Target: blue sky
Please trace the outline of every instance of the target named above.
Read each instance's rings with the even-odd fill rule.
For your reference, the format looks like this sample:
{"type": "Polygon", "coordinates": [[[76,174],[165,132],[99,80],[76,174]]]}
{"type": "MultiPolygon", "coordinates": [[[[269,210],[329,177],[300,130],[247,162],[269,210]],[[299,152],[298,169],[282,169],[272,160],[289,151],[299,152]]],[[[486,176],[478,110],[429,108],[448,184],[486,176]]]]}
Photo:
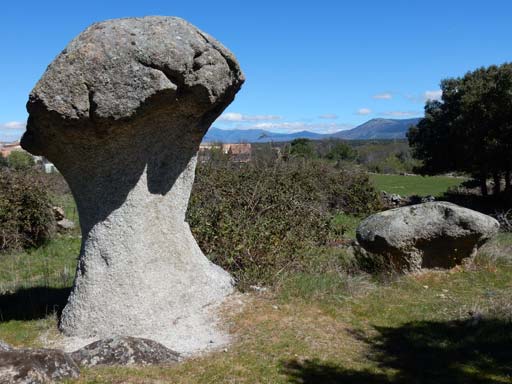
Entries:
{"type": "Polygon", "coordinates": [[[404,118],[422,115],[424,100],[439,96],[439,83],[442,78],[461,75],[480,66],[512,61],[512,1],[504,0],[475,1],[443,0],[418,1],[378,0],[255,1],[251,2],[217,0],[175,1],[171,0],[121,1],[4,1],[1,6],[0,27],[3,54],[0,63],[0,140],[16,139],[22,133],[26,117],[25,104],[29,93],[47,66],[72,38],[93,22],[112,18],[151,15],[169,15],[182,17],[214,36],[235,53],[248,79],[234,102],[214,125],[220,128],[262,128],[283,132],[306,130],[326,132],[350,128],[371,118],[382,117],[404,118]]]}

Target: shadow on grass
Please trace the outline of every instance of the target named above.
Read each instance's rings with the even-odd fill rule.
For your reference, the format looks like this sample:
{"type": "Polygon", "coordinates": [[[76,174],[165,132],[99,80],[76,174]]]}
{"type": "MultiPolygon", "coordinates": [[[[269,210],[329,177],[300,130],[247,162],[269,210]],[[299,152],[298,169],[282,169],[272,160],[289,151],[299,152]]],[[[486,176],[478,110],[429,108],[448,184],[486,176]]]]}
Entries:
{"type": "Polygon", "coordinates": [[[0,322],[4,322],[12,320],[32,320],[45,318],[49,314],[55,313],[59,316],[67,301],[71,288],[59,288],[34,287],[30,288],[20,289],[13,293],[4,294],[0,295],[0,322]]]}
{"type": "Polygon", "coordinates": [[[440,196],[437,200],[447,201],[463,207],[475,210],[483,213],[492,215],[493,214],[500,211],[506,211],[510,209],[512,202],[512,195],[503,192],[496,196],[494,195],[484,196],[472,194],[457,193],[449,191],[440,196]]]}
{"type": "Polygon", "coordinates": [[[372,371],[361,371],[346,369],[332,362],[322,362],[318,360],[309,360],[300,362],[296,360],[283,363],[283,371],[289,378],[289,382],[299,384],[326,383],[378,384],[385,383],[402,384],[411,383],[473,384],[512,383],[512,322],[496,319],[480,320],[477,325],[470,321],[432,322],[415,322],[396,328],[377,328],[378,336],[369,339],[359,336],[369,345],[369,363],[375,367],[372,371]],[[382,372],[390,373],[389,377],[382,372]]]}
{"type": "Polygon", "coordinates": [[[284,373],[288,375],[290,383],[303,384],[336,384],[340,383],[355,384],[370,384],[393,383],[393,381],[389,381],[386,376],[381,374],[362,371],[348,370],[341,367],[333,363],[323,363],[318,360],[308,360],[300,362],[295,360],[284,363],[284,373]]]}

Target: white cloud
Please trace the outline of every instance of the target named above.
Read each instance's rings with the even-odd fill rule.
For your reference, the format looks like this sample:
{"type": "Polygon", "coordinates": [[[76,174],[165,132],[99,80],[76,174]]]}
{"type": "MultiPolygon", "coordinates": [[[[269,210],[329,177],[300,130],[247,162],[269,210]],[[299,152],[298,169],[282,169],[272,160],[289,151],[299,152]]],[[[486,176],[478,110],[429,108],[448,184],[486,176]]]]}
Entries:
{"type": "Polygon", "coordinates": [[[417,95],[411,94],[405,95],[405,98],[410,101],[417,103],[421,103],[423,104],[427,101],[432,100],[436,100],[441,101],[442,95],[442,90],[428,90],[422,93],[423,94],[417,95]]]}
{"type": "Polygon", "coordinates": [[[429,100],[433,101],[435,100],[440,101],[442,96],[442,90],[433,90],[431,91],[425,91],[423,97],[424,101],[429,101],[429,100]]]}
{"type": "Polygon", "coordinates": [[[247,115],[239,113],[235,113],[229,112],[230,113],[225,113],[220,116],[217,121],[229,122],[256,121],[261,121],[278,120],[282,117],[275,115],[247,115]]]}
{"type": "Polygon", "coordinates": [[[321,119],[336,119],[339,117],[335,114],[331,114],[327,113],[328,114],[323,114],[318,117],[321,119]]]}
{"type": "MultiPolygon", "coordinates": [[[[298,121],[282,121],[282,116],[272,115],[246,115],[239,113],[225,113],[217,119],[217,127],[226,130],[238,129],[242,130],[259,129],[266,130],[277,133],[291,133],[303,131],[308,131],[318,133],[331,133],[352,128],[353,125],[335,122],[315,122],[310,119],[305,119],[298,121]]],[[[334,114],[324,114],[317,117],[322,119],[333,120],[339,117],[334,114]]]]}
{"type": "Polygon", "coordinates": [[[385,100],[389,100],[393,98],[393,96],[392,94],[388,92],[383,92],[385,93],[381,93],[373,95],[372,98],[376,99],[385,100]]]}
{"type": "Polygon", "coordinates": [[[25,128],[26,123],[25,122],[17,121],[9,121],[11,122],[0,123],[0,129],[11,129],[24,130],[25,128]]]}
{"type": "Polygon", "coordinates": [[[372,110],[368,108],[362,108],[358,109],[356,113],[359,115],[368,115],[372,113],[372,110]]]}
{"type": "Polygon", "coordinates": [[[352,128],[353,128],[353,125],[341,123],[313,123],[297,121],[290,122],[263,122],[248,124],[239,124],[231,129],[242,129],[246,130],[251,129],[260,129],[267,130],[278,133],[291,133],[303,131],[308,131],[318,133],[331,133],[352,128]]]}
{"type": "Polygon", "coordinates": [[[385,112],[381,113],[381,115],[391,117],[418,117],[422,115],[422,113],[421,112],[411,111],[387,111],[389,112],[385,112]]]}
{"type": "Polygon", "coordinates": [[[11,122],[0,123],[0,142],[10,142],[15,141],[20,139],[25,129],[26,122],[14,121],[9,121],[11,122]]]}

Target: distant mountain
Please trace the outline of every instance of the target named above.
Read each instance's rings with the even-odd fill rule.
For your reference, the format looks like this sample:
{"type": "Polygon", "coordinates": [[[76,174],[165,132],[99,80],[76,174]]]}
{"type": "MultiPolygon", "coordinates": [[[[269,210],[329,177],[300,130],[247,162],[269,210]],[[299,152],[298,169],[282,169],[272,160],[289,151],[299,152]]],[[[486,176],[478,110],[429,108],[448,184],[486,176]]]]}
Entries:
{"type": "Polygon", "coordinates": [[[227,130],[211,127],[206,134],[203,140],[205,142],[214,142],[233,143],[246,142],[250,143],[277,142],[291,141],[297,138],[307,138],[313,140],[317,140],[329,138],[337,138],[349,140],[390,139],[402,139],[406,137],[406,133],[410,126],[417,124],[420,118],[406,119],[383,119],[379,118],[370,120],[352,129],[339,131],[331,134],[320,134],[308,131],[304,131],[287,134],[258,129],[240,130],[242,129],[227,130]]]}
{"type": "Polygon", "coordinates": [[[388,119],[376,118],[368,121],[352,129],[348,130],[340,131],[331,136],[333,137],[351,140],[385,139],[401,139],[405,138],[407,132],[410,127],[417,124],[422,118],[400,119],[388,119]]]}
{"type": "Polygon", "coordinates": [[[240,130],[242,129],[227,130],[211,127],[203,138],[203,142],[214,142],[233,143],[246,142],[250,143],[279,142],[291,141],[297,138],[306,138],[314,140],[322,139],[328,137],[328,135],[319,134],[307,131],[303,131],[289,134],[279,133],[258,129],[240,130]]]}

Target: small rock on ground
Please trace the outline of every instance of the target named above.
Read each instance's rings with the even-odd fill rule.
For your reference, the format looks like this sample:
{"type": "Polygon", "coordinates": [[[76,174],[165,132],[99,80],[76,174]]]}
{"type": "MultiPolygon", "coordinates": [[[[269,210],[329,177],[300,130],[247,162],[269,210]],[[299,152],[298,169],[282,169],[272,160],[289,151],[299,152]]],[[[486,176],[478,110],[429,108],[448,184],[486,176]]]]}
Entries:
{"type": "Polygon", "coordinates": [[[0,352],[7,351],[13,350],[12,349],[12,347],[8,344],[4,342],[1,339],[0,342],[0,352]]]}
{"type": "Polygon", "coordinates": [[[0,352],[0,384],[29,384],[52,383],[56,381],[68,378],[77,378],[80,372],[79,368],[69,355],[60,350],[44,349],[13,349],[0,352]]]}
{"type": "Polygon", "coordinates": [[[158,342],[149,339],[130,337],[119,337],[121,336],[96,341],[72,353],[71,356],[76,363],[82,366],[111,365],[135,365],[170,364],[178,362],[180,358],[179,354],[167,348],[158,342]]]}

